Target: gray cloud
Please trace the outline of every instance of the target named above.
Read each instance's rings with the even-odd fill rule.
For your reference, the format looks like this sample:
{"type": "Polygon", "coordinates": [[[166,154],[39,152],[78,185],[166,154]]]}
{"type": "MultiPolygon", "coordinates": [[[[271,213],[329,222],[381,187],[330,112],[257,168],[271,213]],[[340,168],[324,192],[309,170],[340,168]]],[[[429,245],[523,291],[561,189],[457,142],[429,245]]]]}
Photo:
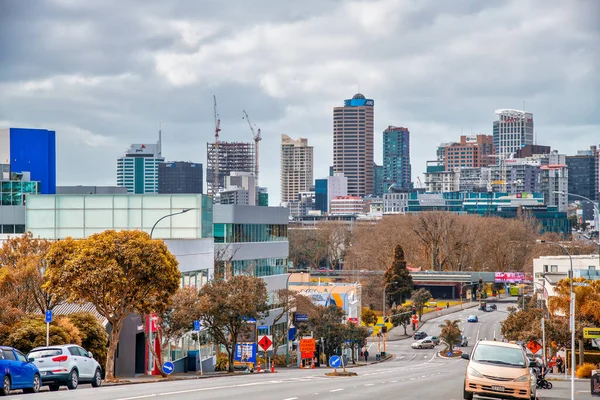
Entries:
{"type": "Polygon", "coordinates": [[[315,149],[315,177],[325,176],[332,159],[332,109],[359,90],[376,101],[376,161],[381,162],[381,131],[388,125],[402,125],[411,129],[413,178],[422,173],[438,142],[457,140],[461,133],[490,133],[495,108],[526,108],[534,113],[539,143],[548,144],[568,154],[600,142],[600,79],[597,73],[600,62],[600,3],[593,0],[508,0],[489,2],[458,0],[454,2],[386,0],[373,1],[311,0],[296,3],[270,0],[205,1],[133,1],[19,0],[0,4],[0,126],[40,126],[57,130],[59,184],[115,184],[116,159],[131,142],[154,142],[162,120],[165,156],[170,160],[205,161],[206,142],[213,139],[212,95],[217,94],[223,129],[221,140],[251,140],[251,135],[240,110],[246,109],[264,134],[261,144],[261,184],[268,185],[273,205],[279,200],[279,134],[307,137],[315,149]]]}

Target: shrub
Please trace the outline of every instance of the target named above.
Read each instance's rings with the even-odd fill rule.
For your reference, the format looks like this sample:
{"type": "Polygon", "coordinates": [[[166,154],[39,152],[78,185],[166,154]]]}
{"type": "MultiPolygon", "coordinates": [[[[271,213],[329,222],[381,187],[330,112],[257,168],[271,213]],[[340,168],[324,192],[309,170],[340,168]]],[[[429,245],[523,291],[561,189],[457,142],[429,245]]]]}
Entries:
{"type": "Polygon", "coordinates": [[[217,360],[215,366],[215,371],[227,371],[228,369],[228,357],[226,353],[220,353],[217,358],[217,360]]]}
{"type": "Polygon", "coordinates": [[[577,366],[576,373],[576,377],[579,378],[591,378],[591,374],[592,370],[597,369],[595,364],[589,363],[585,363],[582,365],[577,366]]]}
{"type": "MultiPolygon", "coordinates": [[[[12,332],[4,344],[10,346],[17,348],[27,355],[33,348],[46,345],[46,324],[41,317],[33,317],[29,316],[22,319],[13,326],[12,332]]],[[[69,322],[67,318],[62,317],[55,320],[49,327],[50,339],[50,344],[56,345],[73,343],[79,345],[81,344],[81,338],[78,330],[74,325],[69,322]]]]}
{"type": "MultiPolygon", "coordinates": [[[[272,360],[277,367],[282,367],[287,366],[286,363],[286,355],[284,354],[280,355],[274,355],[272,358],[272,360]]],[[[291,354],[290,356],[290,363],[291,361],[291,354]]]]}

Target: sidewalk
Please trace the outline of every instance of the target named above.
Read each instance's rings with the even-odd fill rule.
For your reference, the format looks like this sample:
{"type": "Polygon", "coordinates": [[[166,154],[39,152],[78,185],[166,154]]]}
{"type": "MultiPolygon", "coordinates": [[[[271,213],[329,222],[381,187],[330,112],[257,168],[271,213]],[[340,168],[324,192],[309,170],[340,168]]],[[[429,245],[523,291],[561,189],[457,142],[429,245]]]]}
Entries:
{"type": "MultiPolygon", "coordinates": [[[[570,399],[570,382],[566,381],[552,381],[553,388],[549,390],[545,389],[537,389],[537,398],[540,400],[549,400],[570,399]]],[[[590,379],[577,379],[575,382],[575,400],[587,400],[598,399],[598,397],[593,397],[590,393],[590,379]]]]}
{"type": "Polygon", "coordinates": [[[103,381],[103,386],[111,386],[124,385],[148,383],[172,381],[182,380],[203,379],[239,375],[243,375],[247,373],[243,372],[234,372],[233,374],[223,371],[217,372],[207,372],[202,375],[198,372],[176,373],[168,377],[163,377],[159,375],[154,375],[150,376],[146,375],[141,375],[133,377],[120,377],[118,382],[109,382],[103,381]]]}

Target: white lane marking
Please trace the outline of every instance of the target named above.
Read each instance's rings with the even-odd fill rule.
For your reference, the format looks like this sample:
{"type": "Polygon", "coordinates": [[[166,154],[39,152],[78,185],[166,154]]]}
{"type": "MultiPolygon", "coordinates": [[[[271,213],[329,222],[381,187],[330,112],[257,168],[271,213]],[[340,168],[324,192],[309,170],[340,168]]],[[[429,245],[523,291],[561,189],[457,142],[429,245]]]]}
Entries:
{"type": "Polygon", "coordinates": [[[393,380],[389,382],[393,383],[397,383],[399,381],[395,380],[393,380]]]}
{"type": "Polygon", "coordinates": [[[285,400],[296,400],[300,398],[297,397],[290,397],[292,398],[282,399],[285,400]]]}
{"type": "Polygon", "coordinates": [[[372,383],[368,383],[370,384],[366,384],[363,386],[371,386],[375,385],[372,383]]]}
{"type": "Polygon", "coordinates": [[[338,388],[340,389],[333,389],[329,391],[331,392],[336,392],[345,390],[342,388],[338,388]]]}
{"type": "Polygon", "coordinates": [[[150,395],[144,395],[132,397],[123,398],[121,399],[116,399],[119,400],[132,400],[144,398],[155,397],[156,395],[157,394],[154,394],[150,395]]]}
{"type": "Polygon", "coordinates": [[[413,357],[408,361],[411,361],[415,359],[417,355],[418,354],[414,354],[413,357]]]}
{"type": "Polygon", "coordinates": [[[478,328],[477,331],[476,338],[476,342],[480,341],[479,340],[480,328],[478,328]]]}

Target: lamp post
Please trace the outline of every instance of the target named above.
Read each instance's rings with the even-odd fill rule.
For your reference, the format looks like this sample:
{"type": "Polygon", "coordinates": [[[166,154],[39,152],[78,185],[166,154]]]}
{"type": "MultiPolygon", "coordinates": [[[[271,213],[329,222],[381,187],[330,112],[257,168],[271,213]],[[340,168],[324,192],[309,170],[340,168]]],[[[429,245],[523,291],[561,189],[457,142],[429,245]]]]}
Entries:
{"type": "Polygon", "coordinates": [[[573,262],[572,257],[568,249],[563,245],[559,243],[551,242],[543,240],[537,240],[538,243],[542,243],[554,245],[561,248],[565,251],[569,258],[570,264],[570,269],[569,273],[570,279],[570,318],[571,340],[571,400],[574,400],[574,390],[575,368],[575,300],[575,295],[573,291],[573,262]]]}
{"type": "MultiPolygon", "coordinates": [[[[154,341],[152,329],[152,314],[146,317],[148,321],[148,338],[149,342],[148,357],[148,369],[147,374],[151,376],[154,369],[154,362],[152,353],[151,349],[154,345],[154,341]]],[[[186,213],[192,209],[184,209],[181,211],[165,215],[157,220],[152,227],[150,233],[151,240],[152,238],[154,230],[159,222],[164,219],[177,215],[186,213]]]]}
{"type": "Polygon", "coordinates": [[[385,293],[386,289],[391,283],[391,285],[395,285],[398,283],[394,281],[385,284],[383,288],[383,292],[382,311],[382,321],[383,325],[381,331],[381,336],[383,339],[383,353],[385,354],[386,348],[385,335],[384,337],[383,329],[386,325],[385,324],[386,302],[386,298],[385,293]]]}
{"type": "Polygon", "coordinates": [[[287,315],[286,316],[287,322],[286,343],[286,368],[289,364],[289,336],[290,324],[289,317],[290,313],[288,308],[289,306],[289,280],[292,274],[288,272],[288,276],[286,280],[286,307],[285,305],[287,315]]]}

